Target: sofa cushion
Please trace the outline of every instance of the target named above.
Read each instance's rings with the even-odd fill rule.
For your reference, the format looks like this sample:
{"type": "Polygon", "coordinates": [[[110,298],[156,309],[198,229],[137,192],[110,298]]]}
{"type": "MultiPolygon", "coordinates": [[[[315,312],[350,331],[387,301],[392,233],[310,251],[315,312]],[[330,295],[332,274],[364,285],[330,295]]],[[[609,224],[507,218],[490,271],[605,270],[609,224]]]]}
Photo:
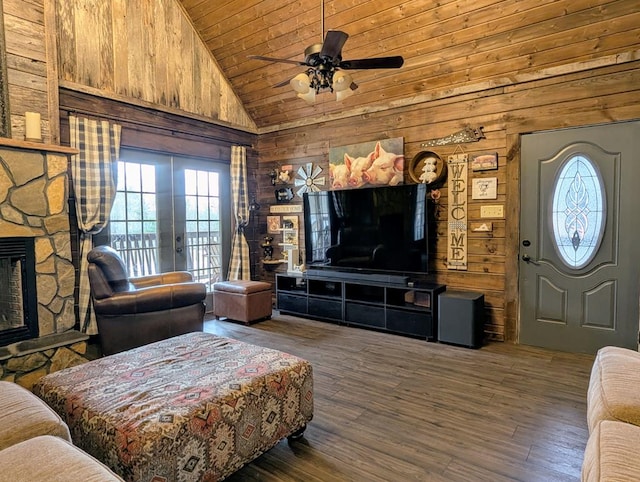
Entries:
{"type": "Polygon", "coordinates": [[[8,481],[25,481],[34,482],[45,481],[49,482],[54,481],[109,482],[123,480],[100,462],[71,444],[57,437],[44,435],[27,440],[0,451],[0,479],[8,481]]]}
{"type": "Polygon", "coordinates": [[[28,439],[41,435],[54,435],[71,442],[69,430],[66,424],[50,407],[28,390],[14,383],[6,381],[0,381],[0,412],[2,419],[0,426],[0,450],[28,439]]]}
{"type": "Polygon", "coordinates": [[[640,353],[631,350],[618,347],[608,346],[599,350],[594,361],[589,384],[587,406],[587,416],[589,431],[593,431],[601,420],[616,420],[640,425],[640,390],[634,389],[640,386],[640,353]]]}
{"type": "Polygon", "coordinates": [[[619,482],[640,480],[640,459],[637,455],[640,451],[640,427],[626,423],[605,420],[597,425],[592,432],[587,443],[582,469],[582,482],[595,482],[614,481],[619,482]]]}

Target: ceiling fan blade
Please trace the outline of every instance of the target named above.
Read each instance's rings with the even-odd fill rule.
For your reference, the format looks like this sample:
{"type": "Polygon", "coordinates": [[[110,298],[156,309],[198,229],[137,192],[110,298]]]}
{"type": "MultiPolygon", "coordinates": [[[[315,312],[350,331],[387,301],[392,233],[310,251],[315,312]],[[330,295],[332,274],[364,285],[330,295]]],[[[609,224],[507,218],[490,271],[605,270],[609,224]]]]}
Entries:
{"type": "Polygon", "coordinates": [[[293,64],[295,65],[302,66],[306,65],[304,62],[291,60],[287,59],[281,59],[268,57],[264,56],[254,55],[249,55],[248,58],[258,60],[268,61],[273,62],[277,62],[293,64]]]}
{"type": "Polygon", "coordinates": [[[290,84],[290,80],[287,79],[287,80],[282,81],[274,85],[273,87],[276,88],[282,87],[290,84]]]}
{"type": "Polygon", "coordinates": [[[362,59],[350,60],[340,62],[339,67],[346,70],[353,69],[375,69],[400,68],[404,62],[403,56],[393,56],[391,57],[383,57],[362,59]]]}
{"type": "Polygon", "coordinates": [[[342,48],[349,36],[344,32],[336,30],[329,30],[326,34],[322,47],[320,54],[321,57],[328,57],[332,59],[341,58],[342,48]]]}

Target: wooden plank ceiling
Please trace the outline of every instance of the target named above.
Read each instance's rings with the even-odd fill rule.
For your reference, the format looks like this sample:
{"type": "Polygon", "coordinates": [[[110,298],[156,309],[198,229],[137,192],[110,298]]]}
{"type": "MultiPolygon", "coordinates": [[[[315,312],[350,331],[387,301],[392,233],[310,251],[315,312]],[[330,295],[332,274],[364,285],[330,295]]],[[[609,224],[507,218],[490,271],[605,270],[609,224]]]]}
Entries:
{"type": "Polygon", "coordinates": [[[615,52],[620,47],[621,31],[635,29],[639,18],[627,2],[600,0],[558,0],[554,2],[529,0],[323,0],[265,0],[180,0],[189,16],[247,110],[262,131],[271,131],[303,123],[318,122],[344,112],[366,114],[367,110],[410,102],[417,97],[438,96],[449,91],[513,78],[549,68],[592,59],[615,52]],[[303,61],[305,47],[322,41],[323,28],[346,31],[350,36],[343,49],[343,60],[402,54],[405,65],[397,70],[356,70],[351,72],[359,87],[355,94],[342,102],[336,102],[334,94],[324,93],[318,96],[315,105],[310,106],[297,97],[288,84],[282,87],[273,87],[305,70],[302,66],[248,59],[248,54],[303,61]],[[617,25],[617,34],[607,36],[608,24],[612,19],[629,25],[617,25]]]}

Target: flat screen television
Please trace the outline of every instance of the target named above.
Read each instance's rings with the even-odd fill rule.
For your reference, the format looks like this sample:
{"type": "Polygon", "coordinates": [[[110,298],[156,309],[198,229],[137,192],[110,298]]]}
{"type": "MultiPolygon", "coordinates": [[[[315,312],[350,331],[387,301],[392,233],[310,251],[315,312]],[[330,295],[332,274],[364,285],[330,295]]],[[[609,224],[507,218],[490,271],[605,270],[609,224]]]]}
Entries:
{"type": "Polygon", "coordinates": [[[364,273],[390,273],[406,275],[427,274],[429,253],[428,242],[428,215],[427,188],[425,184],[404,185],[329,191],[310,192],[303,195],[305,240],[305,262],[308,269],[322,269],[364,273]]]}

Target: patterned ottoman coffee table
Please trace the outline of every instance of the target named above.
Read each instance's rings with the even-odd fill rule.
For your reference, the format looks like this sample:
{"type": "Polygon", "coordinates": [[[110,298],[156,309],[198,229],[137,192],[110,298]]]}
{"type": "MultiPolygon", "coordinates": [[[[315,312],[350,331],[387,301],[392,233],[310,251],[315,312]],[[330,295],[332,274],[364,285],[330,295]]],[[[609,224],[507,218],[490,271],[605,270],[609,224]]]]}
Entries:
{"type": "Polygon", "coordinates": [[[100,460],[128,481],[172,481],[221,480],[272,447],[285,437],[297,437],[313,417],[313,391],[312,368],[307,361],[285,353],[206,333],[199,332],[183,335],[96,360],[44,376],[32,389],[68,423],[73,443],[100,460]]]}

